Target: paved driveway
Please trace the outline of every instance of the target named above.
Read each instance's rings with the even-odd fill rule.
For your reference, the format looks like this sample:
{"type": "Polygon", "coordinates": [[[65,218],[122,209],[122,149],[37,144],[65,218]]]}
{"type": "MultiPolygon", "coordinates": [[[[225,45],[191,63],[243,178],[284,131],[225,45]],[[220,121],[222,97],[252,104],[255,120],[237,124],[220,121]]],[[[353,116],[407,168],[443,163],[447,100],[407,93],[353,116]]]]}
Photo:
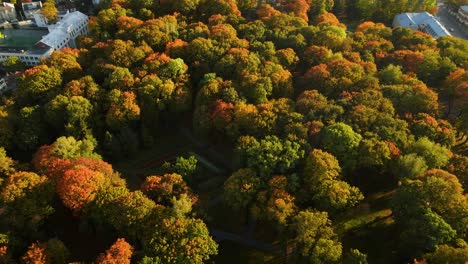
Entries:
{"type": "Polygon", "coordinates": [[[439,9],[437,15],[436,13],[436,18],[440,21],[453,36],[461,38],[468,39],[468,29],[464,27],[457,21],[455,17],[448,12],[448,9],[446,5],[444,5],[443,1],[438,1],[437,5],[439,9]]]}

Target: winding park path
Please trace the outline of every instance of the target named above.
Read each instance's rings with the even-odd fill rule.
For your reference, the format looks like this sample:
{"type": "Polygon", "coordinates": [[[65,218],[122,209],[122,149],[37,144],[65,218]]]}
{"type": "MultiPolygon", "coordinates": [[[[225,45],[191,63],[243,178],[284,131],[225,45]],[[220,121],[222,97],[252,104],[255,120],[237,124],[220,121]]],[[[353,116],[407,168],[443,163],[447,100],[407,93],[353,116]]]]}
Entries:
{"type": "MultiPolygon", "coordinates": [[[[222,154],[217,152],[216,150],[205,143],[194,135],[191,130],[183,126],[180,125],[179,132],[193,143],[197,147],[197,151],[192,153],[202,163],[218,174],[233,171],[235,166],[232,160],[225,158],[222,154]],[[224,168],[217,167],[214,163],[224,166],[224,168]]],[[[221,241],[226,240],[238,243],[244,246],[267,252],[281,256],[283,255],[279,247],[265,242],[253,239],[253,234],[254,234],[257,221],[254,217],[250,217],[245,232],[241,235],[209,227],[209,231],[216,241],[220,242],[221,241]]],[[[212,207],[223,203],[223,195],[221,194],[208,201],[208,207],[212,207]]]]}
{"type": "Polygon", "coordinates": [[[256,240],[247,238],[246,237],[231,233],[216,229],[209,228],[210,233],[214,238],[217,241],[227,240],[231,241],[236,242],[245,246],[254,248],[263,251],[272,253],[279,256],[281,251],[280,248],[275,246],[271,244],[256,240]]]}

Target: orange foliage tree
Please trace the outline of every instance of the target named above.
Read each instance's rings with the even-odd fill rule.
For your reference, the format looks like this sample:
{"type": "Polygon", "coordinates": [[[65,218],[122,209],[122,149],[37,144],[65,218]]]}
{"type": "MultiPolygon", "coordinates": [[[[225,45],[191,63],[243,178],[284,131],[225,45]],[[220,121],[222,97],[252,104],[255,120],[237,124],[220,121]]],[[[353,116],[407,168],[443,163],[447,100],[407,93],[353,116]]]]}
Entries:
{"type": "Polygon", "coordinates": [[[130,260],[133,252],[133,247],[122,238],[120,238],[116,240],[116,241],[106,252],[102,254],[97,258],[96,263],[101,264],[131,264],[130,260]]]}
{"type": "Polygon", "coordinates": [[[105,176],[101,173],[82,166],[79,166],[65,171],[63,177],[58,180],[57,187],[57,192],[65,206],[76,212],[82,209],[87,204],[93,200],[97,192],[105,180],[105,176]]]}
{"type": "Polygon", "coordinates": [[[22,263],[27,264],[47,264],[46,248],[44,244],[37,242],[29,246],[28,250],[25,254],[21,259],[22,263]]]}

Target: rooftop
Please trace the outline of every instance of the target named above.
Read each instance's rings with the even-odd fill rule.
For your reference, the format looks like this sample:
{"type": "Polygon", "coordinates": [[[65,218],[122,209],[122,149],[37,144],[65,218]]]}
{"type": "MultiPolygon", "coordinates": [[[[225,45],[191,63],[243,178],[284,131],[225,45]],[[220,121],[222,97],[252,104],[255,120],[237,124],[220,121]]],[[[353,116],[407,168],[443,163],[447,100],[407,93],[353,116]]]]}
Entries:
{"type": "Polygon", "coordinates": [[[393,22],[393,26],[396,27],[400,26],[404,27],[408,27],[419,30],[422,30],[430,34],[435,38],[438,38],[442,36],[451,35],[439,21],[433,16],[427,12],[423,12],[419,13],[403,13],[396,16],[395,17],[393,22]]]}
{"type": "Polygon", "coordinates": [[[62,20],[53,25],[50,25],[49,28],[50,33],[42,38],[40,42],[47,45],[51,47],[56,47],[58,42],[59,43],[64,40],[68,33],[79,26],[83,24],[83,22],[87,21],[88,17],[82,13],[78,11],[72,12],[65,15],[62,20]]]}

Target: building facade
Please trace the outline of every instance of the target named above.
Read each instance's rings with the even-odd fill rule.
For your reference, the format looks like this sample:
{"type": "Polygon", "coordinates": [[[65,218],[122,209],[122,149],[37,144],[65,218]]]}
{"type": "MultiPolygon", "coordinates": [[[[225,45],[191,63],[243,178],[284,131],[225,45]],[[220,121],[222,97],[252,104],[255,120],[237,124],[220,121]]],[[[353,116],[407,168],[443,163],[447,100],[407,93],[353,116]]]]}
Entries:
{"type": "Polygon", "coordinates": [[[0,61],[3,62],[10,57],[17,57],[27,66],[31,67],[39,64],[42,58],[47,58],[52,54],[54,50],[49,47],[40,48],[34,47],[30,49],[25,49],[9,47],[0,47],[0,61]]]}
{"type": "Polygon", "coordinates": [[[459,22],[466,27],[468,27],[468,6],[461,6],[456,14],[456,16],[459,22]]]}
{"type": "Polygon", "coordinates": [[[0,22],[11,21],[16,20],[17,18],[15,7],[13,4],[9,3],[2,2],[1,4],[0,2],[0,22]]]}

